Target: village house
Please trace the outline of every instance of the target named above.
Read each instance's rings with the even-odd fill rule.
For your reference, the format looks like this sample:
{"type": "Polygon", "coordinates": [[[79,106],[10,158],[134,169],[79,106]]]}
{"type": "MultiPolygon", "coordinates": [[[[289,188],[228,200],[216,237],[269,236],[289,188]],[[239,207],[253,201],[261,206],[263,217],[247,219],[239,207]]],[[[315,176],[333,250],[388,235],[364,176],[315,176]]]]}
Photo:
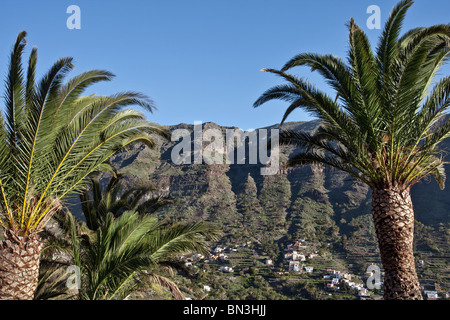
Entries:
{"type": "Polygon", "coordinates": [[[328,275],[325,276],[324,279],[332,279],[334,278],[340,280],[345,277],[344,276],[344,275],[348,276],[347,274],[343,274],[339,271],[338,271],[331,269],[327,269],[326,271],[328,275]]]}
{"type": "Polygon", "coordinates": [[[226,266],[222,266],[218,269],[221,271],[231,273],[229,272],[233,272],[233,271],[232,267],[226,266]]]}
{"type": "Polygon", "coordinates": [[[370,295],[370,294],[366,288],[361,288],[360,290],[359,288],[358,296],[363,297],[369,297],[370,295]]]}
{"type": "Polygon", "coordinates": [[[343,280],[343,281],[346,286],[352,287],[356,284],[354,282],[347,280],[343,280]]]}
{"type": "Polygon", "coordinates": [[[348,273],[344,273],[342,277],[344,278],[342,279],[351,280],[352,279],[352,275],[348,273]]]}
{"type": "Polygon", "coordinates": [[[300,271],[300,265],[299,261],[290,261],[289,264],[289,271],[293,271],[298,272],[300,271]]]}
{"type": "Polygon", "coordinates": [[[289,252],[284,254],[284,259],[287,260],[301,261],[305,261],[306,260],[306,256],[304,254],[298,253],[300,252],[293,250],[295,251],[289,252]]]}
{"type": "Polygon", "coordinates": [[[330,289],[337,290],[340,288],[336,287],[333,283],[328,282],[326,285],[326,289],[330,289]]]}
{"type": "Polygon", "coordinates": [[[205,292],[210,292],[211,290],[210,286],[205,285],[204,284],[203,289],[205,292]]]}
{"type": "Polygon", "coordinates": [[[355,290],[359,290],[363,289],[363,284],[354,284],[351,288],[355,290]]]}
{"type": "Polygon", "coordinates": [[[336,270],[332,269],[326,269],[326,271],[329,275],[333,275],[336,274],[336,270]]]}
{"type": "Polygon", "coordinates": [[[320,256],[316,253],[310,253],[308,257],[310,259],[312,259],[318,256],[320,256]]]}
{"type": "Polygon", "coordinates": [[[228,258],[228,256],[224,254],[219,254],[218,258],[222,261],[226,261],[228,258]]]}
{"type": "Polygon", "coordinates": [[[313,271],[313,267],[309,267],[305,266],[304,268],[307,273],[312,273],[313,271]]]}
{"type": "Polygon", "coordinates": [[[306,257],[302,254],[300,254],[296,251],[294,251],[292,255],[292,260],[297,261],[305,261],[306,259],[306,257]]]}
{"type": "Polygon", "coordinates": [[[197,253],[195,254],[191,257],[195,260],[200,260],[205,258],[206,257],[202,254],[197,253]]]}
{"type": "Polygon", "coordinates": [[[438,291],[434,290],[425,290],[424,293],[425,298],[426,296],[426,300],[437,300],[439,298],[438,293],[438,291]]]}
{"type": "Polygon", "coordinates": [[[224,250],[220,245],[216,247],[213,251],[215,253],[219,253],[223,251],[224,250]]]}

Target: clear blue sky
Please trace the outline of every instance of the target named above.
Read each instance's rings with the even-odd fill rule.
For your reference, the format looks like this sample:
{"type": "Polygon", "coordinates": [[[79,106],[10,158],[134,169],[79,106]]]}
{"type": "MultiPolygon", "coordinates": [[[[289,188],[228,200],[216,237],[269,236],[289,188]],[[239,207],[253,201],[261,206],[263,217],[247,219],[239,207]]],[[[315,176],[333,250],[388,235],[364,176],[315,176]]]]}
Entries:
{"type": "MultiPolygon", "coordinates": [[[[345,25],[351,17],[366,31],[374,47],[382,30],[369,30],[366,25],[369,15],[366,11],[369,5],[380,6],[382,27],[397,0],[344,0],[340,1],[322,0],[311,1],[297,0],[169,0],[122,0],[118,1],[82,0],[39,0],[35,1],[13,0],[2,2],[0,13],[0,73],[3,81],[6,74],[9,53],[19,30],[28,31],[29,52],[33,46],[38,46],[38,73],[43,74],[58,57],[71,56],[75,58],[76,73],[96,68],[109,70],[118,76],[112,82],[94,86],[95,92],[105,94],[126,90],[142,91],[156,102],[158,109],[149,119],[164,125],[210,121],[229,126],[234,125],[246,130],[279,123],[287,105],[281,102],[271,102],[256,109],[251,106],[262,92],[280,81],[272,75],[260,71],[261,68],[280,68],[288,59],[301,52],[331,53],[341,57],[346,57],[348,33],[345,25]],[[70,30],[66,27],[67,7],[74,4],[81,8],[81,30],[70,30]]],[[[413,27],[450,22],[450,0],[416,0],[405,21],[404,31],[413,27]]],[[[302,68],[293,69],[324,89],[319,77],[302,68]]],[[[311,120],[307,114],[297,111],[288,120],[311,120]]],[[[450,69],[446,67],[442,72],[448,74],[450,69]]]]}

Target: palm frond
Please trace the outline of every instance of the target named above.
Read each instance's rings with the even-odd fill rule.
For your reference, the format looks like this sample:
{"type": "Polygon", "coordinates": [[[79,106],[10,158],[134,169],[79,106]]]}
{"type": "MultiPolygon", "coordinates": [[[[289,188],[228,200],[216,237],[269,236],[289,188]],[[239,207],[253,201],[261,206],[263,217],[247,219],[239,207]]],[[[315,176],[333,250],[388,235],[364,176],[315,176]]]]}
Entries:
{"type": "Polygon", "coordinates": [[[297,108],[301,108],[321,120],[321,126],[314,135],[302,133],[285,133],[281,142],[293,143],[303,148],[302,152],[289,160],[288,165],[323,164],[343,170],[374,188],[387,188],[395,185],[408,188],[426,175],[434,173],[439,184],[443,187],[444,176],[441,167],[444,161],[439,145],[449,137],[449,124],[443,122],[449,107],[449,78],[444,77],[430,90],[441,67],[449,61],[450,25],[444,24],[427,27],[414,28],[401,36],[400,32],[405,16],[414,1],[402,0],[394,7],[386,23],[375,52],[373,52],[367,36],[352,18],[349,24],[349,47],[347,65],[334,56],[311,53],[298,54],[288,61],[281,70],[262,69],[282,77],[288,83],[279,85],[265,91],[253,105],[257,107],[273,99],[283,100],[289,103],[282,122],[297,108]],[[296,66],[307,66],[321,74],[336,94],[334,102],[304,79],[285,73],[296,66]]]}
{"type": "Polygon", "coordinates": [[[177,285],[172,281],[166,277],[161,276],[157,274],[150,274],[145,278],[150,282],[148,283],[156,284],[168,289],[176,300],[185,300],[185,298],[183,294],[177,285]]]}
{"type": "MultiPolygon", "coordinates": [[[[391,66],[397,54],[398,54],[397,47],[398,40],[403,23],[408,9],[412,6],[413,2],[412,0],[402,0],[394,7],[390,14],[386,23],[378,44],[377,53],[378,62],[384,78],[388,77],[391,66]]],[[[384,79],[384,83],[386,84],[386,79],[384,79]]]]}
{"type": "Polygon", "coordinates": [[[82,96],[88,87],[101,81],[110,81],[113,77],[112,73],[102,70],[91,70],[66,80],[68,74],[73,69],[72,58],[68,57],[57,60],[38,82],[36,80],[37,50],[33,47],[28,62],[28,69],[25,76],[22,65],[22,57],[26,43],[26,32],[20,32],[12,51],[5,92],[5,118],[0,117],[0,175],[2,216],[0,220],[3,227],[19,229],[25,233],[41,230],[50,216],[60,209],[64,197],[73,192],[81,192],[84,186],[83,182],[94,172],[107,167],[106,161],[116,152],[132,142],[141,142],[153,148],[156,135],[166,138],[170,135],[167,130],[145,119],[143,113],[127,108],[133,105],[141,107],[146,111],[153,112],[155,108],[154,102],[147,96],[138,92],[126,91],[108,96],[82,96]]]}
{"type": "Polygon", "coordinates": [[[86,296],[92,299],[107,299],[120,294],[120,290],[125,290],[128,286],[127,284],[137,272],[145,270],[157,264],[160,259],[169,259],[177,255],[189,252],[203,252],[208,249],[204,237],[213,237],[218,231],[201,223],[197,224],[189,224],[181,226],[162,226],[154,217],[147,215],[140,215],[135,212],[128,211],[116,219],[111,213],[106,217],[105,222],[96,232],[95,237],[91,239],[90,244],[87,249],[86,271],[88,272],[88,286],[85,291],[86,296]]]}
{"type": "Polygon", "coordinates": [[[316,152],[301,152],[296,154],[291,158],[288,161],[286,165],[288,167],[308,165],[326,165],[348,173],[356,180],[359,180],[367,184],[371,183],[350,165],[341,161],[339,158],[331,156],[316,152]]]}

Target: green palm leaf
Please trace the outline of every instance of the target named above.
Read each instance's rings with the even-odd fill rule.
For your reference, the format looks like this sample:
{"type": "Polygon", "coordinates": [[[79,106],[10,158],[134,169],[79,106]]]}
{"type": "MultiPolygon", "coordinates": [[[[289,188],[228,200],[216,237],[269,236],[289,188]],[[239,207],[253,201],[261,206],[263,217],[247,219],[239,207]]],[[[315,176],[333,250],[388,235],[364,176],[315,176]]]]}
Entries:
{"type": "Polygon", "coordinates": [[[404,0],[394,7],[382,33],[375,54],[372,50],[366,34],[351,19],[349,25],[349,48],[347,64],[337,57],[310,53],[301,53],[289,60],[280,71],[272,69],[262,69],[283,78],[287,82],[265,91],[253,104],[256,108],[273,99],[287,101],[289,105],[282,119],[282,124],[295,109],[302,108],[322,121],[320,129],[314,134],[285,132],[280,135],[282,140],[302,147],[304,151],[290,160],[287,165],[323,163],[340,169],[363,181],[373,188],[383,188],[396,185],[406,189],[428,174],[434,174],[440,186],[444,186],[445,176],[442,170],[443,158],[438,147],[443,140],[449,137],[449,124],[445,120],[449,105],[449,81],[448,76],[436,81],[436,74],[449,59],[450,25],[438,25],[425,28],[415,28],[401,36],[400,32],[406,12],[413,3],[409,0],[404,0]],[[335,92],[337,98],[333,100],[305,80],[287,72],[297,66],[307,66],[320,73],[335,92]]]}
{"type": "Polygon", "coordinates": [[[63,58],[56,61],[40,80],[36,82],[37,49],[33,48],[29,57],[27,73],[23,72],[22,57],[26,43],[26,33],[21,31],[12,50],[9,69],[5,85],[5,116],[0,116],[0,205],[2,209],[0,220],[2,226],[25,234],[41,230],[50,216],[61,209],[65,197],[74,192],[81,192],[84,187],[84,181],[93,173],[106,167],[105,162],[116,152],[130,143],[139,141],[153,147],[155,136],[168,136],[167,131],[159,126],[146,120],[143,114],[127,107],[135,105],[151,113],[155,108],[153,101],[143,94],[131,91],[127,91],[107,96],[82,96],[88,87],[98,82],[111,80],[114,76],[110,72],[101,70],[91,70],[66,80],[69,73],[74,67],[71,58],[63,58]]]}

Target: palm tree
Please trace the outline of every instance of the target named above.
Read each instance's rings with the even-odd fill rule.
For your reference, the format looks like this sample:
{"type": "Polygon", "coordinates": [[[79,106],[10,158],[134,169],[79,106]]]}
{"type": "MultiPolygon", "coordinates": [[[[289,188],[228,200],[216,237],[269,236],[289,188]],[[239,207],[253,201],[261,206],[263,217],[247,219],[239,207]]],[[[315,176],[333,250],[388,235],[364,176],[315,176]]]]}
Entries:
{"type": "Polygon", "coordinates": [[[139,287],[154,283],[169,289],[175,299],[185,299],[177,285],[160,273],[162,267],[169,270],[179,266],[175,258],[186,253],[195,252],[208,253],[208,240],[218,240],[219,231],[213,225],[201,222],[170,224],[164,221],[159,221],[152,213],[170,202],[168,198],[159,196],[147,197],[148,192],[156,190],[154,186],[148,183],[128,189],[122,183],[127,177],[113,169],[111,179],[106,182],[103,189],[98,178],[93,178],[87,181],[88,188],[80,194],[82,209],[86,222],[77,221],[66,207],[66,212],[60,212],[53,217],[62,232],[58,236],[46,228],[46,237],[41,261],[46,267],[41,276],[36,298],[73,297],[83,300],[114,299],[125,299],[139,287]],[[75,294],[70,295],[64,282],[68,279],[65,270],[70,266],[76,266],[80,269],[81,281],[80,286],[75,294]]]}
{"type": "MultiPolygon", "coordinates": [[[[86,243],[87,248],[86,252],[87,258],[80,267],[86,271],[88,280],[85,287],[81,290],[84,299],[123,299],[129,295],[134,288],[133,283],[134,276],[140,271],[144,271],[163,262],[173,260],[180,255],[193,252],[208,254],[208,244],[206,239],[217,240],[217,231],[211,225],[200,222],[169,225],[161,224],[153,215],[144,215],[131,211],[127,211],[117,218],[110,213],[106,217],[105,223],[99,229],[86,243]]],[[[153,272],[150,277],[171,288],[172,292],[176,292],[176,286],[170,286],[168,280],[158,275],[153,272]]],[[[177,296],[182,296],[179,292],[177,296]]]]}
{"type": "Polygon", "coordinates": [[[439,80],[435,76],[449,56],[450,25],[438,25],[413,29],[400,36],[400,31],[406,12],[413,2],[409,0],[403,0],[394,7],[386,23],[375,53],[372,49],[365,33],[351,20],[349,24],[349,48],[347,64],[336,56],[311,53],[302,53],[287,62],[281,70],[263,69],[283,78],[288,83],[268,89],[254,104],[255,108],[272,99],[279,99],[291,103],[283,116],[282,123],[295,108],[303,108],[322,121],[320,129],[314,135],[303,132],[282,132],[280,139],[282,143],[298,145],[304,149],[289,160],[287,166],[324,164],[346,172],[354,178],[368,185],[372,190],[372,213],[384,272],[384,299],[422,299],[414,262],[413,247],[414,214],[409,189],[426,175],[433,175],[441,188],[444,189],[445,177],[443,152],[439,147],[439,143],[450,136],[450,123],[446,118],[446,112],[450,106],[450,77],[446,76],[439,80]],[[296,66],[306,66],[320,73],[336,93],[334,99],[303,79],[286,72],[296,66]]]}
{"type": "Polygon", "coordinates": [[[36,288],[39,270],[40,239],[39,233],[53,214],[62,208],[63,201],[67,195],[79,192],[84,188],[83,181],[92,173],[109,167],[105,162],[116,152],[125,146],[138,140],[151,147],[154,143],[151,134],[168,136],[164,129],[146,120],[141,112],[123,107],[137,105],[150,112],[154,110],[153,102],[142,94],[134,92],[123,92],[108,96],[82,95],[89,86],[100,81],[110,81],[114,76],[109,72],[101,70],[93,70],[82,73],[64,82],[66,76],[73,69],[72,58],[60,58],[42,78],[39,82],[35,81],[37,49],[33,48],[29,58],[26,73],[23,69],[22,58],[26,42],[26,32],[20,32],[12,50],[6,81],[4,99],[5,103],[4,114],[0,116],[0,224],[4,231],[4,239],[0,244],[0,299],[32,299],[36,288]]]}
{"type": "MultiPolygon", "coordinates": [[[[55,238],[50,238],[46,246],[45,256],[50,257],[55,253],[64,253],[70,257],[70,264],[78,267],[80,272],[80,282],[75,294],[67,297],[83,300],[120,300],[129,297],[138,287],[150,282],[159,284],[169,289],[176,299],[184,299],[183,295],[176,284],[169,279],[155,272],[156,267],[163,265],[168,265],[180,255],[193,252],[208,253],[208,240],[218,240],[219,231],[210,224],[200,222],[169,224],[160,221],[151,214],[142,214],[132,211],[126,211],[116,218],[111,212],[106,213],[101,225],[95,230],[91,230],[85,227],[84,223],[78,222],[70,213],[64,215],[58,214],[56,217],[66,236],[55,238]]],[[[47,297],[60,296],[60,289],[43,291],[42,296],[47,297]]],[[[50,280],[47,284],[51,290],[57,286],[50,280]]],[[[62,292],[68,294],[64,286],[62,292]]]]}

